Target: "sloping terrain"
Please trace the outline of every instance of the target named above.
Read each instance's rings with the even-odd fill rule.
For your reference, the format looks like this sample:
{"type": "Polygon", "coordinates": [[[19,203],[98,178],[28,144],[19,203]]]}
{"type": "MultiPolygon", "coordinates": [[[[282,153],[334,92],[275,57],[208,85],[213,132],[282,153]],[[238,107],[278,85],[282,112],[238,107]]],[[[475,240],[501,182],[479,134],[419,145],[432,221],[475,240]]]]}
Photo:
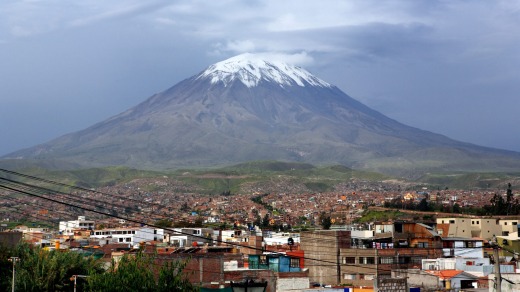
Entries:
{"type": "Polygon", "coordinates": [[[281,63],[266,61],[251,55],[242,55],[213,65],[197,75],[183,81],[163,92],[152,96],[140,104],[124,112],[81,131],[65,135],[46,143],[7,155],[4,159],[30,160],[51,165],[76,168],[121,165],[143,169],[165,170],[178,168],[223,166],[257,160],[273,160],[301,162],[323,165],[341,164],[345,166],[413,177],[429,171],[451,170],[472,171],[507,171],[520,169],[520,153],[487,148],[456,141],[443,136],[404,125],[369,108],[350,97],[334,86],[323,81],[300,68],[281,63]]]}

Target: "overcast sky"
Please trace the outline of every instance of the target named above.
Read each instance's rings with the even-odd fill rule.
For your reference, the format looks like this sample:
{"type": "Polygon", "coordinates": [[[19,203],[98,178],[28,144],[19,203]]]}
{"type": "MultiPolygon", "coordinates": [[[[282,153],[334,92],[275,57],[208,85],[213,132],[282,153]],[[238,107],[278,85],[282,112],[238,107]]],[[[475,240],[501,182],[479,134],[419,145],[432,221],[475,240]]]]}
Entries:
{"type": "Polygon", "coordinates": [[[370,1],[303,1],[245,1],[222,0],[216,1],[145,1],[91,0],[73,1],[51,0],[0,1],[0,155],[48,141],[61,135],[83,129],[123,111],[197,73],[214,63],[244,52],[270,52],[287,55],[287,60],[306,69],[320,78],[337,86],[352,97],[394,119],[405,124],[444,135],[457,140],[498,148],[520,151],[520,1],[454,1],[450,0],[370,1]]]}

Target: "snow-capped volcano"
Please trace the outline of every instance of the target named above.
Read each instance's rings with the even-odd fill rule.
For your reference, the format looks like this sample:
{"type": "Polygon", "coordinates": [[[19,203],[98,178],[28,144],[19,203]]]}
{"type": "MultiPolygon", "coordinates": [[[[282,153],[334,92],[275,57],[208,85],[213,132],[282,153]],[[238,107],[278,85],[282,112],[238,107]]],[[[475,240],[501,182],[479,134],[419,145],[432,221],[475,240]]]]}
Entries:
{"type": "Polygon", "coordinates": [[[238,80],[248,87],[255,87],[262,81],[273,82],[278,84],[282,87],[286,85],[297,85],[303,87],[307,85],[326,87],[330,87],[330,84],[316,77],[307,71],[299,67],[287,64],[278,60],[269,60],[265,56],[245,53],[214,64],[209,67],[196,78],[198,79],[209,78],[212,84],[222,83],[226,86],[235,80],[238,80]]]}
{"type": "Polygon", "coordinates": [[[298,161],[319,164],[341,164],[346,166],[416,176],[420,171],[449,170],[520,170],[520,154],[486,148],[456,141],[443,136],[404,125],[364,105],[346,94],[336,87],[314,76],[304,69],[277,61],[265,59],[262,55],[243,54],[212,65],[201,73],[186,79],[161,93],[155,94],[129,110],[83,130],[60,137],[47,143],[13,153],[4,158],[26,159],[49,165],[73,164],[83,167],[94,167],[112,165],[124,165],[137,168],[164,169],[226,165],[256,160],[298,161]]]}

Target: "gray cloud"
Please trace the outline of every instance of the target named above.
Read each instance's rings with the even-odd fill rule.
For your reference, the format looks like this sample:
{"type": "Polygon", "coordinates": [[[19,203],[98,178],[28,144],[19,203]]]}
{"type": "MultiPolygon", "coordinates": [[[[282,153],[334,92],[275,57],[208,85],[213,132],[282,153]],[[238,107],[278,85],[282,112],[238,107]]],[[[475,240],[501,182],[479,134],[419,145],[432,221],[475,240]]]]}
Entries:
{"type": "Polygon", "coordinates": [[[275,53],[303,66],[323,79],[338,86],[353,97],[391,117],[407,124],[446,135],[456,139],[483,145],[520,151],[520,137],[514,134],[520,119],[516,111],[520,106],[520,77],[518,70],[520,63],[520,4],[515,1],[342,1],[240,1],[236,0],[175,2],[169,1],[49,1],[0,1],[0,102],[0,129],[3,135],[0,155],[47,141],[57,136],[86,127],[120,112],[202,70],[210,64],[243,52],[275,53]]]}

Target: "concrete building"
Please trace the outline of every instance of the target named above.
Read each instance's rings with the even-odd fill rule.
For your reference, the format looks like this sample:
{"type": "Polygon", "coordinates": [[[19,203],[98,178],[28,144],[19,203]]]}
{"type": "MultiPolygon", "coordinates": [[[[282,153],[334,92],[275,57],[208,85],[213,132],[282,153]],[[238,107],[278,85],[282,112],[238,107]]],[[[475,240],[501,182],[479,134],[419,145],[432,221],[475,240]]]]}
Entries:
{"type": "MultiPolygon", "coordinates": [[[[518,273],[505,273],[501,274],[502,279],[501,284],[501,291],[520,291],[520,274],[518,273]]],[[[495,276],[494,274],[490,274],[489,276],[488,274],[488,282],[490,283],[489,288],[489,292],[493,292],[497,291],[493,284],[495,281],[495,276]]]]}
{"type": "Polygon", "coordinates": [[[214,230],[210,228],[173,228],[174,232],[168,232],[166,236],[166,242],[173,246],[180,247],[189,247],[194,245],[201,246],[211,243],[214,230]]]}
{"type": "Polygon", "coordinates": [[[311,232],[302,232],[300,235],[300,247],[305,253],[306,260],[305,265],[309,270],[309,277],[311,282],[331,284],[338,284],[343,281],[343,277],[341,269],[347,265],[341,263],[341,249],[349,249],[351,240],[351,231],[337,230],[318,230],[311,232]]]}
{"type": "Polygon", "coordinates": [[[443,237],[464,237],[468,238],[472,237],[471,231],[473,226],[470,218],[463,218],[453,217],[451,218],[437,218],[436,222],[437,224],[438,233],[443,237]]]}
{"type": "Polygon", "coordinates": [[[392,277],[401,278],[406,278],[408,282],[408,286],[419,287],[426,289],[445,289],[449,291],[459,291],[462,289],[473,289],[478,288],[478,283],[479,277],[470,274],[461,270],[431,270],[407,269],[392,270],[392,277]]]}
{"type": "MultiPolygon", "coordinates": [[[[502,230],[501,236],[507,236],[512,233],[517,232],[518,232],[518,224],[520,220],[516,219],[502,219],[498,221],[500,225],[502,230]]],[[[498,234],[495,236],[499,236],[498,234]]]]}
{"type": "MultiPolygon", "coordinates": [[[[436,222],[439,234],[443,237],[464,237],[468,238],[475,237],[489,240],[494,236],[502,235],[503,227],[508,226],[504,224],[500,224],[500,220],[492,218],[475,218],[455,217],[450,218],[437,218],[436,222]]],[[[507,227],[508,231],[511,228],[507,227]]]]}
{"type": "MultiPolygon", "coordinates": [[[[455,258],[446,258],[430,259],[426,259],[422,261],[422,270],[462,270],[475,276],[480,277],[486,276],[490,274],[494,273],[494,265],[491,263],[489,258],[468,258],[459,257],[455,258]]],[[[513,265],[500,265],[500,269],[502,273],[514,273],[515,269],[513,265]]]]}
{"type": "Polygon", "coordinates": [[[82,229],[91,230],[95,229],[95,221],[90,220],[86,220],[86,216],[78,216],[78,220],[68,221],[60,221],[59,224],[59,229],[58,231],[63,235],[74,235],[74,230],[78,229],[82,229]]]}
{"type": "Polygon", "coordinates": [[[109,229],[93,230],[90,237],[92,239],[97,239],[100,245],[115,243],[127,243],[134,247],[138,247],[141,242],[152,241],[163,241],[164,237],[164,229],[159,229],[144,227],[139,228],[115,228],[109,229]]]}
{"type": "Polygon", "coordinates": [[[446,237],[442,239],[442,252],[444,257],[459,257],[480,258],[484,258],[484,244],[482,239],[474,238],[447,237],[446,237]]]}

